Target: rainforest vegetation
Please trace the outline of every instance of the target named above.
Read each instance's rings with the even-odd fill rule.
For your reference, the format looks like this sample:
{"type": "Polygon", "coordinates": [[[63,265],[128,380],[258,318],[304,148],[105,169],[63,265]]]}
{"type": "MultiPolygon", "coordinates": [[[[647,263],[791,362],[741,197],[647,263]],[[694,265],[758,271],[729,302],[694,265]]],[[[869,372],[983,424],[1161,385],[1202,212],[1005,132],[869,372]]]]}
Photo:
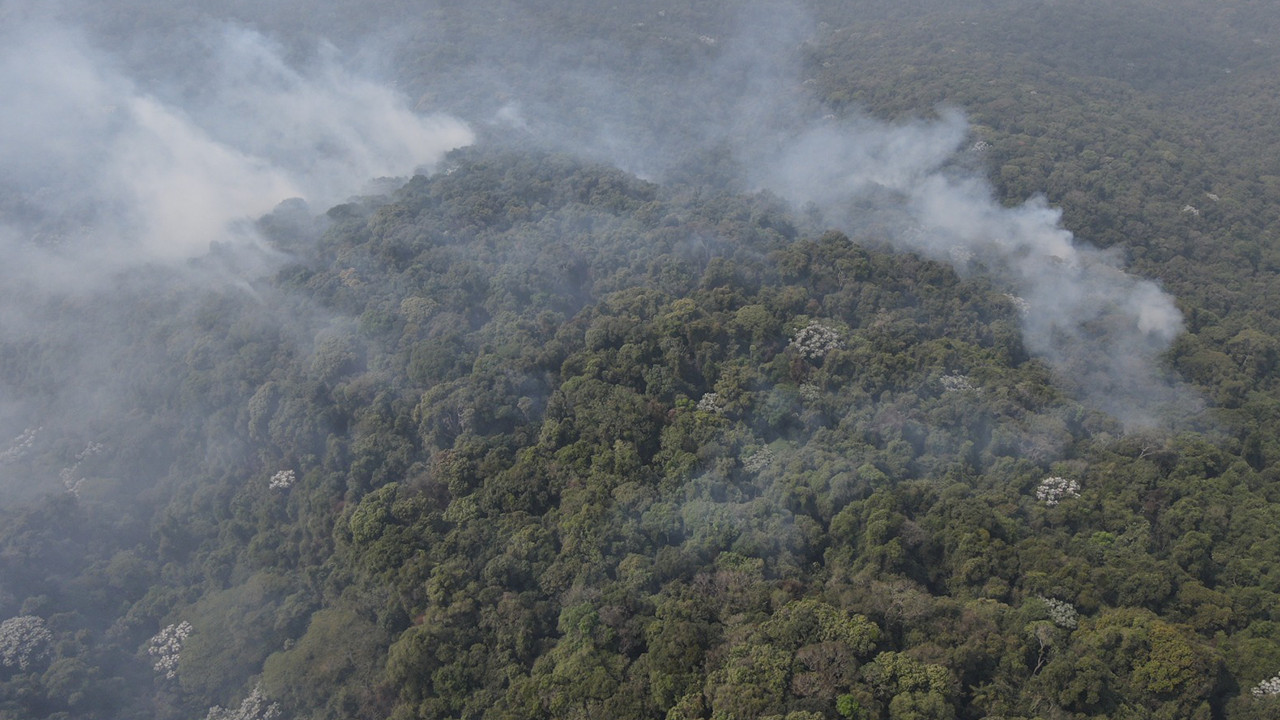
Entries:
{"type": "MultiPolygon", "coordinates": [[[[804,92],[834,115],[857,112],[892,121],[963,107],[997,198],[1010,206],[1042,192],[1077,238],[1118,253],[1130,273],[1155,280],[1175,298],[1187,328],[1159,360],[1198,409],[1173,421],[1132,427],[1092,405],[1023,345],[1017,299],[994,278],[889,247],[874,225],[842,233],[772,193],[732,180],[712,152],[692,152],[677,172],[646,179],[563,143],[537,146],[490,129],[431,173],[398,179],[328,209],[291,199],[256,221],[261,248],[217,244],[181,271],[150,265],[125,270],[111,286],[51,296],[0,343],[0,390],[26,420],[0,446],[0,719],[226,718],[877,720],[1260,720],[1280,711],[1280,478],[1280,16],[1270,2],[992,2],[812,3],[816,32],[799,50],[804,92]],[[75,407],[110,408],[111,423],[76,421],[75,407]]],[[[657,98],[667,76],[714,59],[734,25],[697,0],[662,5],[560,2],[533,12],[576,52],[572,67],[604,66],[653,94],[652,112],[682,112],[657,98]]],[[[373,3],[360,9],[378,19],[425,12],[440,29],[409,40],[397,70],[407,91],[465,110],[506,101],[444,82],[471,64],[478,39],[501,37],[502,3],[373,3]]],[[[485,51],[518,78],[546,63],[511,43],[485,51]]],[[[184,22],[157,9],[137,23],[184,22]]]]}

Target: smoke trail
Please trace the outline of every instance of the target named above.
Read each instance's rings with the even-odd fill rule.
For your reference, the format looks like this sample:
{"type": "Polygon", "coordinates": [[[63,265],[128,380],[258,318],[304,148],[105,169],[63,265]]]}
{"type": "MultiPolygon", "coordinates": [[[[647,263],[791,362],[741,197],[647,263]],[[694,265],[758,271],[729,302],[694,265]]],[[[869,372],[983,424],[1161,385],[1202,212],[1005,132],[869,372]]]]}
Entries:
{"type": "Polygon", "coordinates": [[[955,265],[958,271],[990,274],[1010,287],[1011,301],[1020,313],[1025,347],[1048,362],[1071,392],[1131,425],[1153,424],[1162,404],[1179,401],[1170,381],[1159,370],[1159,356],[1183,329],[1182,317],[1172,298],[1153,282],[1125,274],[1118,254],[1080,243],[1061,223],[1061,213],[1039,196],[1011,209],[998,203],[988,182],[952,162],[966,145],[970,130],[961,113],[948,110],[938,120],[892,125],[863,118],[812,126],[771,145],[776,149],[764,156],[749,148],[742,149],[751,167],[770,169],[758,182],[799,203],[812,202],[824,211],[827,221],[851,232],[873,225],[895,245],[955,265]]]}
{"type": "MultiPolygon", "coordinates": [[[[98,51],[94,41],[59,22],[25,19],[0,28],[0,325],[0,350],[6,359],[0,378],[0,424],[7,442],[29,428],[48,428],[34,442],[39,453],[70,437],[97,437],[104,427],[127,433],[175,391],[184,346],[199,337],[182,329],[198,307],[219,297],[261,305],[255,320],[278,327],[305,353],[316,329],[330,324],[327,313],[255,283],[263,271],[279,266],[284,256],[263,246],[252,221],[287,199],[302,196],[320,208],[342,201],[373,178],[430,168],[449,150],[473,141],[469,127],[451,116],[420,116],[393,90],[347,69],[331,50],[303,66],[283,60],[284,53],[261,34],[228,25],[197,31],[208,50],[199,66],[180,66],[157,82],[150,68],[129,73],[117,59],[128,50],[98,51]],[[134,326],[170,334],[164,343],[149,345],[119,329],[134,326]],[[210,253],[213,242],[228,250],[210,253]]],[[[0,469],[0,501],[62,486],[62,479],[29,477],[21,466],[0,469]]],[[[220,435],[209,444],[231,454],[240,447],[220,435]]]]}
{"type": "Polygon", "coordinates": [[[1119,255],[1079,242],[1042,197],[1013,208],[1002,207],[986,179],[969,169],[981,155],[968,149],[973,139],[962,111],[942,110],[936,119],[891,124],[853,113],[837,117],[815,99],[803,77],[800,55],[822,41],[822,32],[805,9],[785,3],[751,3],[735,9],[737,29],[720,17],[722,35],[709,44],[698,33],[719,32],[701,24],[663,29],[685,35],[700,58],[692,69],[672,70],[669,82],[627,82],[625,64],[607,59],[602,64],[625,69],[593,72],[580,67],[524,69],[535,77],[519,86],[495,71],[464,75],[473,94],[503,98],[504,106],[484,116],[510,135],[608,161],[657,180],[712,181],[732,189],[769,189],[800,207],[812,202],[827,223],[848,233],[954,264],[960,272],[985,272],[1004,284],[1019,312],[1026,349],[1048,362],[1067,391],[1135,426],[1157,422],[1158,414],[1197,402],[1159,371],[1159,356],[1182,330],[1182,318],[1171,297],[1154,282],[1125,274],[1119,255]]]}
{"type": "Polygon", "coordinates": [[[686,97],[711,94],[727,112],[708,118],[712,127],[704,136],[731,148],[748,186],[777,192],[798,207],[810,203],[820,209],[825,222],[846,232],[951,263],[961,272],[984,272],[1008,287],[1012,305],[1019,311],[1025,348],[1046,361],[1069,392],[1133,426],[1157,424],[1165,412],[1192,409],[1199,401],[1160,370],[1159,357],[1184,327],[1173,299],[1154,282],[1125,274],[1119,254],[1082,243],[1061,224],[1061,213],[1037,196],[1014,208],[1001,205],[987,179],[971,169],[975,155],[969,125],[960,110],[942,110],[936,119],[890,124],[856,114],[838,118],[815,102],[801,81],[796,49],[818,39],[810,17],[795,8],[772,6],[748,17],[739,35],[726,41],[716,64],[689,86],[686,97]]]}
{"type": "Polygon", "coordinates": [[[410,174],[419,166],[432,166],[448,150],[472,142],[471,132],[461,121],[445,116],[417,116],[392,90],[351,74],[329,52],[309,71],[290,67],[270,41],[253,31],[224,26],[212,36],[213,61],[199,74],[183,79],[187,86],[167,95],[146,91],[75,32],[51,23],[27,22],[4,32],[0,61],[0,196],[5,206],[6,245],[23,245],[29,256],[22,274],[31,278],[38,249],[47,253],[64,247],[52,265],[74,262],[93,269],[190,257],[207,251],[210,242],[235,238],[239,221],[259,216],[286,198],[302,196],[320,205],[339,201],[372,177],[410,174]]]}

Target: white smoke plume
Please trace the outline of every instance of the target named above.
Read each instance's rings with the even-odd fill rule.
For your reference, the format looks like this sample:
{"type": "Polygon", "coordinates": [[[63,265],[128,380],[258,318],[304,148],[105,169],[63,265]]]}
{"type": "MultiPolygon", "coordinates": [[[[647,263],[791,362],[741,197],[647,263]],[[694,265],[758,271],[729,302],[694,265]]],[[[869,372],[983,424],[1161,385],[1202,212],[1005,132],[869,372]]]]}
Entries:
{"type": "Polygon", "coordinates": [[[817,32],[809,16],[793,8],[771,6],[744,23],[741,32],[720,42],[723,51],[715,65],[688,89],[689,96],[719,97],[720,114],[707,117],[713,129],[704,135],[731,150],[748,187],[772,190],[799,207],[809,204],[819,209],[824,223],[870,242],[882,242],[954,265],[960,273],[986,273],[1008,289],[1012,311],[1019,313],[1025,348],[1052,366],[1066,391],[1114,415],[1131,427],[1163,423],[1166,415],[1195,408],[1199,400],[1160,369],[1160,356],[1183,329],[1183,318],[1174,301],[1156,282],[1126,274],[1120,253],[1093,247],[1062,226],[1061,213],[1040,196],[1013,207],[1004,207],[975,163],[974,138],[962,111],[942,108],[934,118],[890,124],[853,111],[837,116],[814,100],[803,82],[797,50],[814,41],[817,32]]]}
{"type": "MultiPolygon", "coordinates": [[[[1134,424],[1152,423],[1176,393],[1159,368],[1159,356],[1183,327],[1175,302],[1155,283],[1125,274],[1120,254],[1091,247],[1060,225],[1060,214],[1040,198],[1009,209],[997,201],[986,179],[954,162],[974,140],[961,111],[944,111],[935,119],[893,124],[846,112],[837,118],[817,102],[803,81],[800,57],[820,32],[806,12],[783,3],[731,9],[659,31],[654,51],[685,36],[705,62],[697,69],[671,75],[669,84],[628,81],[624,49],[559,47],[552,37],[514,35],[498,45],[509,62],[456,68],[430,82],[460,110],[501,133],[607,160],[655,179],[681,176],[681,162],[699,163],[699,152],[728,147],[742,184],[820,208],[827,223],[861,237],[873,237],[956,265],[961,272],[986,272],[1005,284],[1020,315],[1026,348],[1052,365],[1066,388],[1134,424]],[[603,70],[556,64],[579,55],[601,55],[603,70]],[[718,38],[713,47],[698,40],[701,34],[718,38]]],[[[255,31],[225,25],[201,38],[207,47],[196,70],[177,72],[181,87],[152,91],[63,27],[26,24],[4,35],[0,64],[0,190],[20,189],[23,200],[0,219],[0,239],[11,251],[17,239],[49,247],[57,237],[94,238],[77,253],[89,258],[91,249],[111,261],[189,257],[285,197],[301,194],[321,209],[373,176],[406,174],[473,138],[465,124],[449,116],[418,116],[391,90],[351,73],[330,47],[302,69],[283,58],[292,56],[255,31]]],[[[670,23],[657,13],[644,23],[670,23]]]]}
{"type": "Polygon", "coordinates": [[[755,157],[750,165],[772,169],[764,184],[797,203],[813,202],[824,211],[827,221],[852,232],[872,224],[895,245],[955,265],[960,272],[983,272],[1008,285],[1020,317],[1026,349],[1047,361],[1070,391],[1133,425],[1154,424],[1161,405],[1177,400],[1170,382],[1159,370],[1159,356],[1183,329],[1182,317],[1172,298],[1154,282],[1124,273],[1119,255],[1079,242],[1061,223],[1061,213],[1039,196],[1013,208],[1000,205],[986,179],[950,165],[969,141],[969,129],[961,113],[949,111],[936,120],[893,125],[861,118],[811,127],[777,144],[768,157],[755,157]]]}
{"type": "Polygon", "coordinates": [[[111,56],[94,50],[84,36],[56,24],[30,21],[11,28],[0,39],[0,191],[4,193],[3,241],[27,249],[23,275],[34,276],[37,262],[65,263],[76,257],[80,266],[99,268],[192,257],[207,251],[211,242],[233,239],[242,220],[258,217],[286,198],[301,196],[321,207],[340,201],[373,177],[406,175],[434,164],[449,150],[472,142],[472,134],[463,122],[444,115],[419,116],[394,91],[347,71],[329,50],[309,69],[291,67],[267,37],[236,26],[221,26],[209,41],[213,59],[181,87],[164,94],[126,76],[111,56]],[[56,260],[47,256],[61,245],[65,246],[56,260]]]}
{"type": "Polygon", "coordinates": [[[508,135],[601,159],[650,178],[700,183],[709,178],[731,189],[768,189],[790,200],[797,209],[812,202],[827,223],[863,240],[882,242],[955,265],[959,271],[988,273],[1005,286],[1022,326],[1025,348],[1054,368],[1061,384],[1070,392],[1136,426],[1161,422],[1163,412],[1192,407],[1197,402],[1160,370],[1160,355],[1182,330],[1182,318],[1172,298],[1154,282],[1125,274],[1120,253],[1091,247],[1061,225],[1061,214],[1042,198],[1031,198],[1015,208],[1002,206],[979,168],[982,153],[968,151],[976,141],[961,110],[941,110],[935,118],[890,124],[853,111],[836,114],[816,100],[804,75],[803,54],[821,43],[823,31],[806,9],[792,4],[747,2],[673,24],[656,7],[644,23],[662,27],[655,49],[682,38],[689,54],[700,58],[691,69],[672,73],[667,82],[628,82],[623,53],[596,46],[562,48],[547,40],[516,38],[503,45],[514,56],[547,64],[514,63],[525,75],[520,82],[485,66],[463,75],[468,82],[438,83],[467,88],[471,95],[501,98],[503,104],[476,118],[508,135]],[[552,46],[565,58],[590,55],[601,58],[601,71],[564,61],[560,68],[535,50],[552,46]],[[717,37],[713,46],[701,41],[701,36],[717,37]]]}
{"type": "MultiPolygon", "coordinates": [[[[362,189],[372,179],[430,169],[450,150],[473,141],[470,127],[451,116],[419,114],[391,87],[354,70],[329,47],[313,53],[286,52],[268,37],[238,25],[204,24],[177,29],[154,44],[173,46],[176,37],[198,43],[198,63],[163,66],[129,61],[130,49],[149,40],[132,34],[112,39],[91,27],[80,31],[39,12],[9,12],[16,5],[0,0],[0,259],[0,347],[10,359],[0,380],[0,426],[11,439],[10,428],[49,426],[50,439],[118,425],[141,396],[164,386],[159,373],[138,376],[137,367],[169,360],[111,332],[135,313],[146,322],[179,318],[225,289],[262,304],[263,314],[307,346],[307,334],[329,322],[321,310],[274,294],[255,280],[286,258],[261,242],[253,221],[286,199],[301,197],[320,211],[362,189]],[[214,242],[228,251],[210,253],[214,242]]],[[[27,496],[43,487],[15,467],[0,476],[0,498],[27,496]]]]}

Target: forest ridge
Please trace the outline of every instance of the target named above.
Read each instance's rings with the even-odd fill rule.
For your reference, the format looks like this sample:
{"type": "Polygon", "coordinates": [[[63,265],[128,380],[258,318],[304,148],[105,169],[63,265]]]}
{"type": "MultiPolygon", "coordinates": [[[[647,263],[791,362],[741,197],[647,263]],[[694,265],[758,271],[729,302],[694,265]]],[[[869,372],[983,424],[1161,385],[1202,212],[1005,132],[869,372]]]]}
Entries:
{"type": "MultiPolygon", "coordinates": [[[[728,63],[740,5],[643,5],[589,12],[577,3],[436,5],[404,23],[391,71],[420,109],[469,119],[474,141],[413,176],[388,178],[328,208],[288,199],[241,231],[261,242],[218,242],[188,261],[112,267],[109,282],[0,289],[0,426],[13,429],[0,454],[0,719],[666,718],[670,720],[1147,719],[1254,720],[1280,714],[1280,249],[1280,171],[1274,149],[1280,24],[1264,3],[1105,3],[1090,1],[1011,11],[1013,3],[812,6],[790,91],[839,122],[939,117],[938,103],[965,109],[963,145],[936,172],[989,177],[997,205],[1013,208],[1040,192],[1070,232],[1176,302],[1180,330],[1150,362],[1182,404],[1144,424],[1128,422],[1086,392],[1121,324],[1094,323],[1069,364],[1050,361],[1026,336],[1026,302],[996,268],[897,249],[894,198],[852,207],[838,230],[828,208],[796,206],[743,174],[743,155],[690,131],[648,157],[625,146],[611,163],[598,120],[622,123],[625,139],[697,124],[732,106],[663,96],[666,78],[728,63]],[[592,66],[637,94],[556,105],[554,83],[600,87],[592,66]]],[[[384,32],[405,9],[375,1],[361,17],[257,15],[248,5],[175,6],[138,14],[136,24],[174,33],[208,16],[244,21],[283,38],[384,32]]],[[[6,226],[31,219],[44,243],[96,218],[102,204],[42,215],[53,203],[5,174],[0,201],[6,226]]],[[[104,9],[86,12],[104,39],[128,37],[134,20],[104,9]]],[[[464,145],[460,124],[434,124],[464,145]]]]}

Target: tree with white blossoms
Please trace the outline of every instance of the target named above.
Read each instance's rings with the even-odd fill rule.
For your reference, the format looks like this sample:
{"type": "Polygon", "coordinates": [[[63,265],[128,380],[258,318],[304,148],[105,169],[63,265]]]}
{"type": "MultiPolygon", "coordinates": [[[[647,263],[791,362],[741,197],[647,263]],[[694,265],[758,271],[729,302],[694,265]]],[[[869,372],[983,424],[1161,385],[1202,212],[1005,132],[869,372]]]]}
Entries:
{"type": "Polygon", "coordinates": [[[796,348],[803,356],[809,359],[821,359],[828,353],[841,347],[841,341],[838,333],[835,329],[817,322],[812,323],[796,332],[790,343],[790,347],[796,348]]]}
{"type": "Polygon", "coordinates": [[[70,467],[63,468],[60,473],[60,477],[68,493],[78,498],[86,478],[78,472],[80,467],[86,459],[103,452],[106,448],[102,444],[90,442],[85,449],[76,455],[76,463],[70,467]]]}
{"type": "Polygon", "coordinates": [[[704,394],[698,403],[696,409],[701,412],[719,415],[723,414],[724,411],[719,394],[714,392],[709,392],[704,394]]]}
{"type": "Polygon", "coordinates": [[[27,670],[33,662],[37,662],[47,656],[53,637],[51,632],[46,628],[42,619],[35,616],[25,615],[11,618],[0,624],[0,663],[7,667],[17,667],[21,670],[27,670]]]}
{"type": "Polygon", "coordinates": [[[964,266],[971,262],[975,258],[975,254],[967,248],[961,245],[955,245],[949,249],[948,254],[953,264],[964,266]]]}
{"type": "Polygon", "coordinates": [[[1030,308],[1030,303],[1022,297],[1009,293],[1005,293],[1004,296],[1020,314],[1025,314],[1029,312],[1030,308]]]}
{"type": "Polygon", "coordinates": [[[1045,477],[1040,483],[1036,492],[1036,498],[1049,507],[1055,506],[1065,499],[1079,497],[1079,485],[1077,481],[1056,476],[1045,477]]]}
{"type": "Polygon", "coordinates": [[[74,472],[75,468],[63,468],[60,473],[60,477],[64,485],[66,492],[74,497],[79,498],[85,479],[82,477],[77,479],[74,472]]]}
{"type": "Polygon", "coordinates": [[[758,472],[768,466],[774,460],[774,454],[767,445],[742,461],[744,470],[753,473],[758,472]]]}
{"type": "Polygon", "coordinates": [[[11,447],[0,453],[0,464],[6,464],[18,460],[27,454],[33,446],[37,436],[43,429],[43,427],[25,429],[23,433],[13,440],[11,447]]]}
{"type": "Polygon", "coordinates": [[[219,706],[211,707],[206,716],[205,720],[277,720],[282,715],[278,703],[270,703],[262,692],[260,686],[256,686],[253,690],[242,702],[238,709],[225,709],[219,706]]]}
{"type": "Polygon", "coordinates": [[[296,481],[296,473],[292,470],[281,470],[273,475],[268,482],[271,489],[286,490],[290,488],[296,481]]]}
{"type": "Polygon", "coordinates": [[[1269,697],[1280,696],[1280,672],[1276,675],[1261,682],[1251,690],[1251,694],[1257,697],[1269,697]]]}
{"type": "Polygon", "coordinates": [[[169,625],[154,636],[149,643],[148,654],[155,658],[154,669],[168,679],[174,679],[177,675],[177,668],[183,644],[192,631],[192,626],[188,621],[169,625]]]}
{"type": "Polygon", "coordinates": [[[1048,607],[1050,620],[1059,627],[1067,629],[1076,629],[1078,626],[1078,612],[1073,605],[1064,601],[1046,597],[1039,597],[1048,607]]]}
{"type": "Polygon", "coordinates": [[[808,404],[814,404],[821,400],[823,395],[822,391],[817,385],[810,383],[804,383],[799,386],[798,391],[802,401],[808,404]]]}

